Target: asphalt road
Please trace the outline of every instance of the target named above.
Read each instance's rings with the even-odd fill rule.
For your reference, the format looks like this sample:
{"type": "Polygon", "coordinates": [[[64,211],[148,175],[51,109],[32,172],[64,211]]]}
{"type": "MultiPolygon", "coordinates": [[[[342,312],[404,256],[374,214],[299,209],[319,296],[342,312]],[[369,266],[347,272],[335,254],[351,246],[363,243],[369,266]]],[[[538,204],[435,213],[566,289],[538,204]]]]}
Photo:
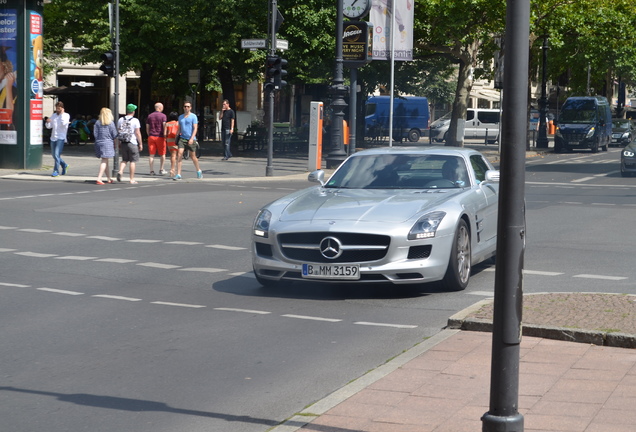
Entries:
{"type": "MultiPolygon", "coordinates": [[[[290,191],[309,185],[302,181],[203,184],[170,182],[145,186],[116,185],[102,190],[91,184],[2,180],[0,199],[0,306],[2,381],[0,385],[0,412],[4,430],[64,432],[69,431],[263,431],[438,331],[446,324],[447,317],[493,293],[494,266],[478,266],[466,292],[446,293],[434,284],[411,288],[320,286],[294,286],[272,291],[261,288],[250,273],[249,230],[258,207],[290,191]]],[[[617,148],[605,153],[552,154],[528,160],[526,191],[528,228],[524,286],[525,292],[572,291],[634,293],[634,272],[630,261],[636,250],[629,228],[636,190],[635,179],[619,177],[617,148]]]]}

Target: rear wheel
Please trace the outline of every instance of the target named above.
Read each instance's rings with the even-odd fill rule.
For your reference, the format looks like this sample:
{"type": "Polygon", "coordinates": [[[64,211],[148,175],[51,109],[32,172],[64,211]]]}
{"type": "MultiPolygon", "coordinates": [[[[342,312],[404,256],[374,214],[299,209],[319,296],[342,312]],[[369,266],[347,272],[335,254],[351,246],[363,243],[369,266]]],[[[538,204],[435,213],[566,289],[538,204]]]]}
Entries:
{"type": "Polygon", "coordinates": [[[443,283],[446,289],[453,291],[460,291],[465,289],[468,285],[471,272],[471,252],[470,233],[467,224],[462,218],[458,224],[454,237],[448,267],[445,275],[443,279],[443,283]]]}
{"type": "Polygon", "coordinates": [[[415,142],[419,141],[420,137],[420,133],[418,129],[411,129],[408,134],[408,138],[410,142],[415,142]]]}

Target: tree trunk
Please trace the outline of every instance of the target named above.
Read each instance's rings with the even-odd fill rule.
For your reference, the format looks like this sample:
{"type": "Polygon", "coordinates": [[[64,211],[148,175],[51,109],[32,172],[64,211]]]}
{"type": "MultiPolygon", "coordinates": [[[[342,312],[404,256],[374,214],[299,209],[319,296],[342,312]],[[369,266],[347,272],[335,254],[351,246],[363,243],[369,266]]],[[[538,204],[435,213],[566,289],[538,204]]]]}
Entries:
{"type": "Polygon", "coordinates": [[[460,58],[457,84],[454,101],[453,101],[451,121],[447,134],[446,146],[464,147],[464,125],[466,118],[466,113],[470,92],[472,88],[471,69],[472,62],[468,61],[464,58],[460,58]]]}
{"type": "Polygon", "coordinates": [[[233,76],[230,68],[225,65],[220,65],[217,70],[218,75],[221,85],[223,96],[222,94],[223,99],[228,99],[231,108],[236,111],[236,103],[235,97],[233,76]]]}
{"type": "MultiPolygon", "coordinates": [[[[155,71],[155,67],[148,63],[143,63],[140,75],[140,104],[137,115],[140,119],[145,119],[154,109],[154,102],[152,99],[152,79],[155,71]]],[[[145,131],[144,127],[141,131],[145,131]]]]}

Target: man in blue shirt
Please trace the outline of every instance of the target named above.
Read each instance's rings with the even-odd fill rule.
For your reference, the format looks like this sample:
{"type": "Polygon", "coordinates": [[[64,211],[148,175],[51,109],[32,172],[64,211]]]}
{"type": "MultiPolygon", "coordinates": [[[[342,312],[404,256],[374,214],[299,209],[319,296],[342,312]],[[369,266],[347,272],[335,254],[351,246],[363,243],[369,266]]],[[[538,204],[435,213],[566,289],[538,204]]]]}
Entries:
{"type": "Polygon", "coordinates": [[[196,170],[198,179],[202,179],[203,177],[196,154],[199,145],[196,139],[198,128],[198,119],[196,115],[190,111],[192,107],[190,102],[185,102],[183,107],[185,112],[179,116],[178,122],[179,124],[177,146],[178,144],[178,152],[177,173],[173,179],[176,180],[181,180],[181,174],[183,155],[186,148],[188,150],[191,158],[196,170]]]}

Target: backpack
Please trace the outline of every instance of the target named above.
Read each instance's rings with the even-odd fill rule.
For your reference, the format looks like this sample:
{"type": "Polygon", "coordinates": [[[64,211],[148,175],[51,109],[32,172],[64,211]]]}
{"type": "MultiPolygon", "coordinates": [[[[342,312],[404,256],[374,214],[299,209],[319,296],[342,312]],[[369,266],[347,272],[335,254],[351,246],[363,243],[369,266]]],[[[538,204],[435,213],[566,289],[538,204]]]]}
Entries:
{"type": "Polygon", "coordinates": [[[130,118],[124,117],[122,122],[120,124],[118,130],[118,137],[121,142],[128,143],[132,141],[133,133],[131,123],[132,117],[130,118]]]}
{"type": "Polygon", "coordinates": [[[178,122],[174,121],[173,121],[166,123],[166,136],[165,138],[170,142],[175,142],[176,140],[178,128],[179,127],[178,122]]]}

